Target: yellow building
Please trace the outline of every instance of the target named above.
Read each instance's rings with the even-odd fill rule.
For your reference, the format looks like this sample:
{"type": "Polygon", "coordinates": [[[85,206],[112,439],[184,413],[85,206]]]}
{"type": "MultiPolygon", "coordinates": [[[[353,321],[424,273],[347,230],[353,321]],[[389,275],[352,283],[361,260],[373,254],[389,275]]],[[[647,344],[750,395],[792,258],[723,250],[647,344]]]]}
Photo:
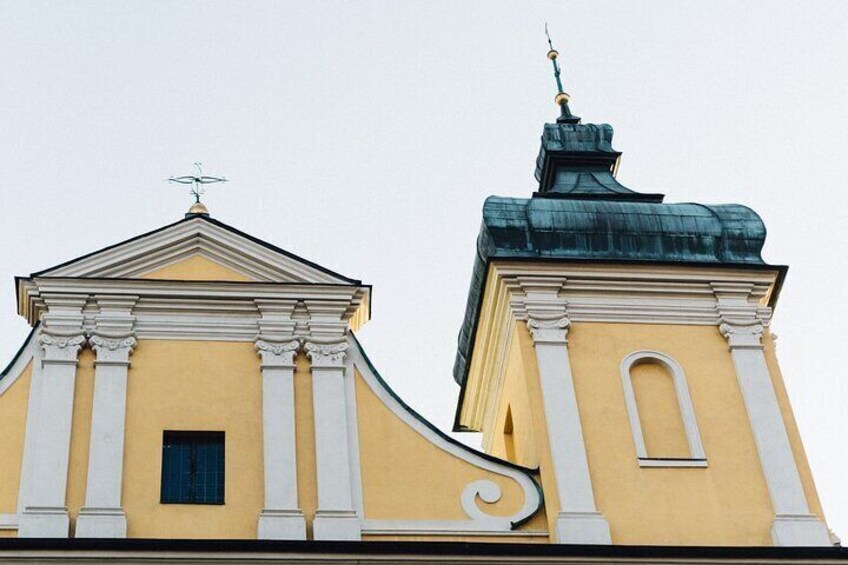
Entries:
{"type": "Polygon", "coordinates": [[[195,205],[183,220],[16,280],[18,311],[34,329],[0,379],[0,538],[0,561],[43,560],[297,560],[342,561],[421,560],[662,561],[745,560],[844,561],[848,554],[833,546],[785,390],[768,327],[786,270],[761,260],[766,228],[753,210],[734,205],[665,204],[662,195],[633,192],[614,178],[621,154],[612,149],[612,127],[579,123],[560,90],[561,117],[544,128],[536,173],[540,188],[529,198],[487,199],[454,376],[461,388],[455,429],[483,432],[482,453],[458,443],[410,409],[378,374],[354,334],[370,317],[371,287],[236,230],[195,205]]]}

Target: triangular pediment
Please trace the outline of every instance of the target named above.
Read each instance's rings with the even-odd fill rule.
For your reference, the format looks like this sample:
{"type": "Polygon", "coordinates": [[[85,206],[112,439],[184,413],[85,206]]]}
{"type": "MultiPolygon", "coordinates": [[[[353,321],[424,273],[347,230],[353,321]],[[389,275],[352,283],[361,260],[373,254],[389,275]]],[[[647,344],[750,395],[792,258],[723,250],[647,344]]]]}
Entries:
{"type": "Polygon", "coordinates": [[[360,284],[357,280],[350,279],[210,218],[197,215],[31,275],[42,277],[117,278],[132,278],[182,280],[207,280],[269,282],[319,284],[360,284]]]}

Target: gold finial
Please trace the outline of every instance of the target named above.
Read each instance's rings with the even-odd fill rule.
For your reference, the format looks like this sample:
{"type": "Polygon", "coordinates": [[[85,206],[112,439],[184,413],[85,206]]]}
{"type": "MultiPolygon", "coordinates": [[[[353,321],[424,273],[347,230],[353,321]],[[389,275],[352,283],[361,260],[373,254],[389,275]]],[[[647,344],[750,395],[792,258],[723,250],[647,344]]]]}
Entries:
{"type": "Polygon", "coordinates": [[[197,214],[201,214],[208,215],[209,213],[207,207],[203,203],[198,201],[192,204],[187,213],[191,215],[197,214]]]}

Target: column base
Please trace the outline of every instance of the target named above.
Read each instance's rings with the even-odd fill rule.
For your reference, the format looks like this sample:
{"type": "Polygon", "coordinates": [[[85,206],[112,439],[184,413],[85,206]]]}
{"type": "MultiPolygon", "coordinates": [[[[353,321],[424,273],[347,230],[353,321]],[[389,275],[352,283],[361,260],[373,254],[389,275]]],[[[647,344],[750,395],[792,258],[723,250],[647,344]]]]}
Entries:
{"type": "Polygon", "coordinates": [[[824,523],[815,515],[776,515],[771,531],[773,541],[776,546],[794,546],[798,547],[823,546],[832,546],[833,544],[828,530],[824,523]]]}
{"type": "Polygon", "coordinates": [[[609,525],[601,513],[595,512],[559,512],[556,521],[556,535],[557,543],[566,544],[609,545],[611,541],[609,525]]]}
{"type": "Polygon", "coordinates": [[[361,540],[361,522],[355,511],[340,511],[318,510],[313,521],[313,539],[318,540],[361,540]]]}
{"type": "Polygon", "coordinates": [[[258,523],[258,539],[273,540],[306,540],[306,525],[303,513],[298,509],[289,510],[269,509],[265,509],[261,511],[258,523]]]}
{"type": "Polygon", "coordinates": [[[63,507],[26,507],[20,516],[18,537],[25,538],[69,538],[69,517],[67,509],[63,507]]]}
{"type": "Polygon", "coordinates": [[[125,512],[120,508],[101,508],[83,507],[76,521],[75,538],[127,538],[127,524],[125,512]]]}

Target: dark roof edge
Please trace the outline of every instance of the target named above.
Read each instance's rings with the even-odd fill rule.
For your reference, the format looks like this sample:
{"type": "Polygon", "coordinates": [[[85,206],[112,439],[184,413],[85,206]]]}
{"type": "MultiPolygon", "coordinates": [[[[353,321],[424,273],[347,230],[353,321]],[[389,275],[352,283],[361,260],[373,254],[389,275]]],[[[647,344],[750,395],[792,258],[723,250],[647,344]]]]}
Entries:
{"type": "Polygon", "coordinates": [[[5,368],[0,373],[0,380],[7,376],[8,373],[17,362],[32,340],[40,324],[40,321],[34,325],[21,345],[5,368]]]}
{"type": "Polygon", "coordinates": [[[671,546],[595,545],[488,543],[436,541],[432,542],[312,541],[143,539],[78,539],[0,538],[0,562],[5,552],[24,551],[53,551],[200,552],[299,553],[291,558],[311,559],[304,553],[348,554],[381,556],[390,555],[410,556],[415,555],[490,557],[502,559],[509,556],[524,557],[554,558],[558,557],[623,558],[651,560],[662,559],[702,559],[735,561],[748,560],[797,560],[848,561],[848,548],[832,547],[671,546]]]}
{"type": "Polygon", "coordinates": [[[99,249],[75,258],[31,274],[30,277],[40,276],[50,271],[67,266],[95,255],[155,234],[180,224],[196,220],[205,221],[273,251],[281,254],[325,273],[353,284],[361,284],[361,281],[347,277],[278,247],[270,243],[255,237],[229,225],[205,215],[188,215],[184,218],[175,222],[99,249]]]}

